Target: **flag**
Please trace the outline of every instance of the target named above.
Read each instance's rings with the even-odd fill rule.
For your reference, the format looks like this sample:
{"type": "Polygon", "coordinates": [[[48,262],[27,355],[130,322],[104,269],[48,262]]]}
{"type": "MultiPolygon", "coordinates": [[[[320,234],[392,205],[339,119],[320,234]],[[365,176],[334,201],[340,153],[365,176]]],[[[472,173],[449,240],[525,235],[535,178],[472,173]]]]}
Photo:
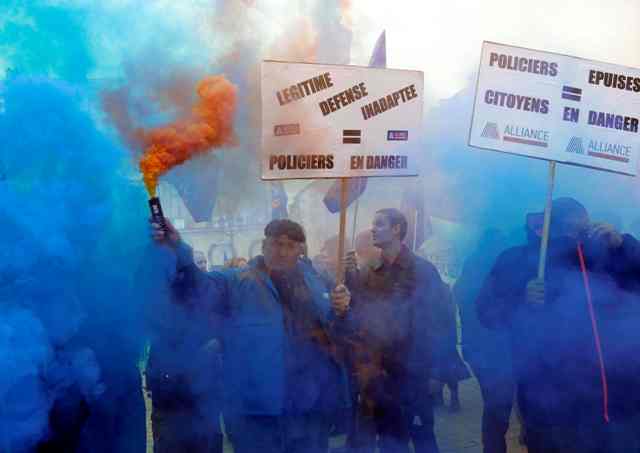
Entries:
{"type": "MultiPolygon", "coordinates": [[[[386,32],[383,31],[376,42],[372,55],[369,62],[369,67],[382,68],[386,68],[386,32]]],[[[354,201],[364,192],[367,184],[367,177],[359,177],[357,178],[349,178],[346,183],[348,192],[347,201],[345,208],[349,206],[354,201]]],[[[326,207],[332,214],[340,211],[340,180],[336,180],[332,185],[326,194],[323,200],[326,207]]]]}
{"type": "Polygon", "coordinates": [[[404,241],[408,248],[413,251],[418,250],[428,236],[430,236],[432,231],[430,217],[425,211],[425,205],[424,188],[420,185],[416,183],[405,189],[402,200],[400,210],[406,217],[408,223],[407,234],[404,241]]]}
{"type": "Polygon", "coordinates": [[[382,68],[386,68],[386,33],[387,32],[383,31],[376,42],[372,55],[369,62],[369,67],[382,68]]]}
{"type": "MultiPolygon", "coordinates": [[[[361,177],[363,178],[351,178],[346,180],[347,188],[347,200],[346,205],[347,207],[363,193],[366,187],[367,182],[367,178],[361,177]]],[[[336,213],[340,211],[340,180],[336,180],[329,189],[324,198],[323,201],[328,210],[332,213],[336,213]]]]}
{"type": "Polygon", "coordinates": [[[166,176],[166,181],[173,185],[195,222],[199,222],[210,221],[215,205],[217,193],[217,185],[219,177],[219,164],[214,155],[205,155],[200,158],[188,161],[181,165],[172,169],[166,176]]]}
{"type": "Polygon", "coordinates": [[[288,218],[288,209],[287,211],[288,198],[282,182],[280,181],[271,182],[271,195],[272,219],[284,219],[288,218]]]}

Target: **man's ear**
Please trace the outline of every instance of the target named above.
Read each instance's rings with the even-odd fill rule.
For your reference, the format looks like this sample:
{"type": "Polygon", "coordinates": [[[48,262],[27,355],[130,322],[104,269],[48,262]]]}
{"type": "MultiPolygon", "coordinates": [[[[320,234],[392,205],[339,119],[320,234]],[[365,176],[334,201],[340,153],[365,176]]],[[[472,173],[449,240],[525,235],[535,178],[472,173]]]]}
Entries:
{"type": "Polygon", "coordinates": [[[401,225],[399,224],[397,224],[392,226],[392,230],[394,234],[397,238],[400,238],[401,230],[401,225]]]}

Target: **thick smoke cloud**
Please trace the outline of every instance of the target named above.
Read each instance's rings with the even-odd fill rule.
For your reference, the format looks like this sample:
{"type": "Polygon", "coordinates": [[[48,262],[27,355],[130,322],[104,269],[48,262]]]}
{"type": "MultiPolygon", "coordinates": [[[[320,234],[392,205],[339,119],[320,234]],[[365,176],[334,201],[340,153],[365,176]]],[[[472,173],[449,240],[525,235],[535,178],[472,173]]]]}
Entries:
{"type": "MultiPolygon", "coordinates": [[[[3,87],[4,112],[0,117],[0,129],[4,143],[1,157],[7,178],[1,182],[0,287],[2,315],[0,319],[0,358],[7,364],[0,387],[0,443],[5,451],[22,451],[50,435],[48,413],[55,403],[77,390],[90,405],[88,426],[98,427],[105,420],[115,420],[116,408],[127,399],[141,398],[136,362],[143,336],[137,320],[141,300],[133,295],[131,282],[145,241],[145,214],[143,210],[130,210],[131,205],[145,206],[143,187],[132,178],[128,155],[98,131],[88,110],[84,90],[43,78],[18,77],[6,81],[3,87]]],[[[101,426],[110,432],[112,446],[117,440],[115,426],[101,426]]]]}

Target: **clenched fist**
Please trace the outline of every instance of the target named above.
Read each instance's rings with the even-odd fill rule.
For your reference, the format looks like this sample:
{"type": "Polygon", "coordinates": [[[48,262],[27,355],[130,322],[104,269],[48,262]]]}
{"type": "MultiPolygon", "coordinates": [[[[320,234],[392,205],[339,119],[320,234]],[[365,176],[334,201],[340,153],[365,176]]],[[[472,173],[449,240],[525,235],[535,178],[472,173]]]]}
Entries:
{"type": "Polygon", "coordinates": [[[334,312],[337,316],[343,317],[348,311],[350,306],[351,296],[346,286],[341,284],[337,286],[331,293],[331,298],[332,308],[334,312]]]}

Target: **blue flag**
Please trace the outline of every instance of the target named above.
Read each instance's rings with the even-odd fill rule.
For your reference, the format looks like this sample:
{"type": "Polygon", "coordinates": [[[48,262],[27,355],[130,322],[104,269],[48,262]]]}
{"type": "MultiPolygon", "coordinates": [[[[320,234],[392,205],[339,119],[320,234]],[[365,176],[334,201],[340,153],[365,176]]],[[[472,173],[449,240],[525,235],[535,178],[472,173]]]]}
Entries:
{"type": "Polygon", "coordinates": [[[278,181],[273,181],[275,182],[271,182],[271,193],[272,219],[284,219],[288,218],[288,209],[287,211],[288,198],[282,182],[278,181]]]}
{"type": "Polygon", "coordinates": [[[381,68],[386,68],[386,31],[383,31],[376,42],[369,64],[370,67],[381,68]]]}
{"type": "MultiPolygon", "coordinates": [[[[369,62],[369,67],[382,68],[386,68],[386,32],[383,31],[376,42],[372,55],[369,62]]],[[[348,189],[346,208],[361,195],[366,188],[367,182],[367,177],[349,178],[347,184],[347,191],[348,189]]],[[[331,213],[337,213],[340,209],[340,181],[338,180],[330,187],[323,200],[324,204],[331,213]]]]}
{"type": "Polygon", "coordinates": [[[174,168],[165,176],[165,180],[174,186],[192,217],[195,222],[211,221],[212,214],[215,206],[220,172],[220,165],[214,154],[209,154],[196,159],[188,161],[183,164],[174,168]]]}

